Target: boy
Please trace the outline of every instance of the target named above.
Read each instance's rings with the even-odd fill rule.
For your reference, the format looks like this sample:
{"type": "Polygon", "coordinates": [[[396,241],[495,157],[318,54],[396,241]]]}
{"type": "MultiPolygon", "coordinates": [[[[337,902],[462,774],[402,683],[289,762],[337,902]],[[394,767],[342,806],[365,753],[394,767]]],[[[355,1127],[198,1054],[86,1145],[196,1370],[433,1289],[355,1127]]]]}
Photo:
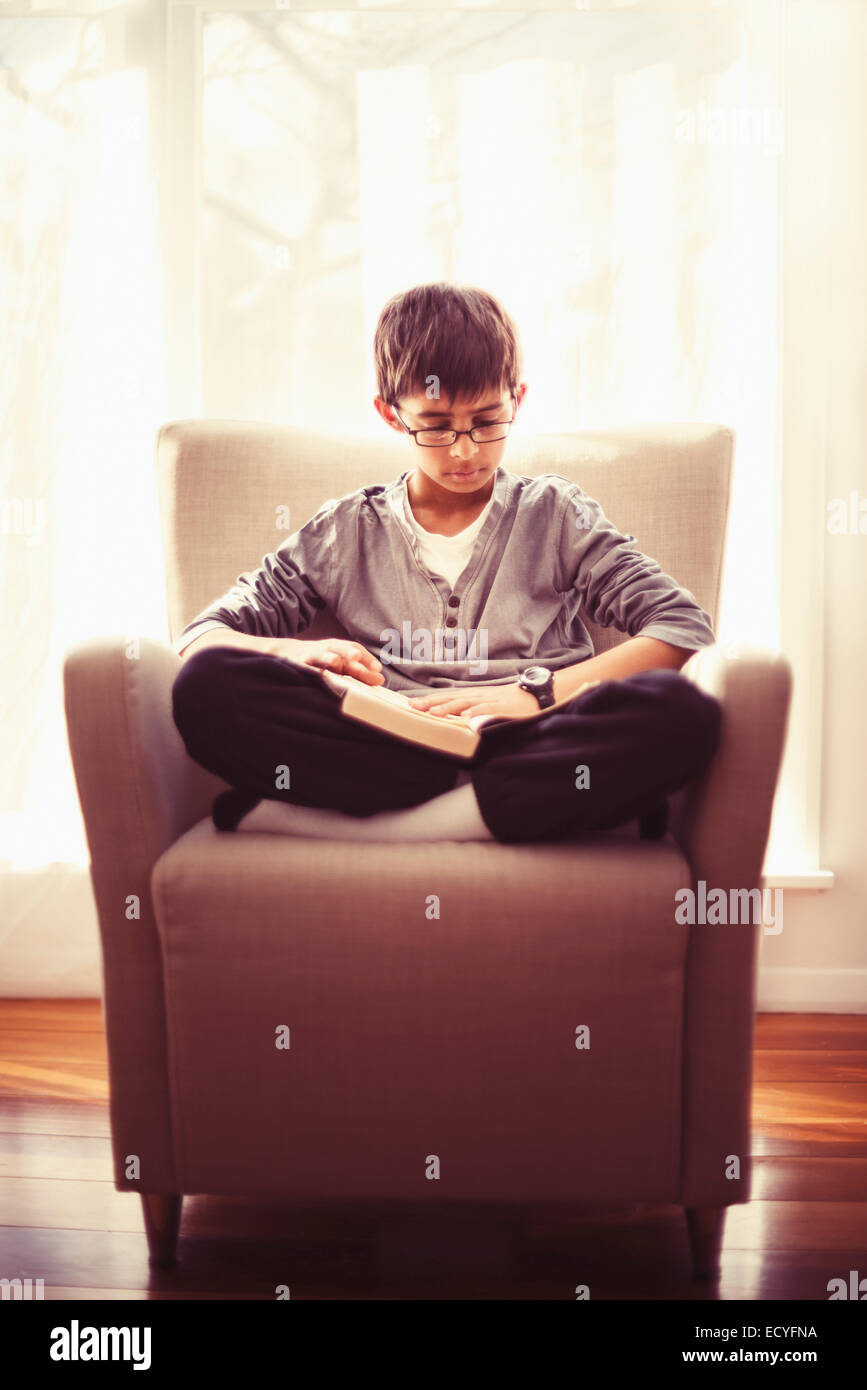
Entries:
{"type": "Polygon", "coordinates": [[[638,816],[644,835],[665,833],[668,796],[704,771],[718,744],[722,707],[678,672],[690,652],[715,641],[708,616],[692,597],[618,531],[580,487],[553,473],[530,479],[501,468],[511,430],[525,394],[518,335],[510,317],[494,297],[479,289],[436,282],[393,296],[381,313],[374,339],[378,394],[373,404],[385,423],[406,438],[413,468],[396,480],[326,501],[313,517],[185,628],[175,644],[184,661],[173,687],[173,717],[191,756],[232,785],[213,802],[216,827],[371,840],[485,839],[516,843],[606,829],[638,816]],[[492,712],[512,719],[486,730],[470,765],[343,717],[316,669],[324,667],[407,693],[418,706],[447,719],[492,712]],[[354,638],[305,642],[299,635],[325,605],[354,638]],[[595,657],[578,603],[594,621],[631,634],[620,646],[595,657]],[[574,692],[576,696],[543,720],[524,722],[526,716],[574,692]]]}

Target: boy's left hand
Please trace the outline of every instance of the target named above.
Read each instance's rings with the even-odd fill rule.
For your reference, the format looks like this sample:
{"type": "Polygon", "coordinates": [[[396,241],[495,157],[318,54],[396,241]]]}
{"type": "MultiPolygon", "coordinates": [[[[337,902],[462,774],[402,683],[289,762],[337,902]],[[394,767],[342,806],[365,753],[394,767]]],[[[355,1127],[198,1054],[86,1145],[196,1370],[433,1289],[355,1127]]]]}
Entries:
{"type": "Polygon", "coordinates": [[[516,682],[504,685],[491,686],[487,689],[472,688],[462,693],[456,686],[446,690],[436,690],[420,696],[409,697],[412,705],[429,713],[441,715],[456,714],[468,718],[476,715],[491,714],[501,717],[520,718],[539,713],[540,705],[533,694],[520,688],[516,682]]]}

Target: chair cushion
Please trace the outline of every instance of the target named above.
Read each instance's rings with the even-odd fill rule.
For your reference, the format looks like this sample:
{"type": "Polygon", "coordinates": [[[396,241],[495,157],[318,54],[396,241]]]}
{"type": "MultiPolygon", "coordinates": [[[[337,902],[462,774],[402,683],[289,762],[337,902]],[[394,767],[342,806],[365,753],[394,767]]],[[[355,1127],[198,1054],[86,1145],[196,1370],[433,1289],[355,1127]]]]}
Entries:
{"type": "Polygon", "coordinates": [[[151,880],[163,961],[177,1179],[183,1192],[266,1192],[292,1198],[538,1200],[616,1199],[676,1201],[680,1164],[682,991],[687,929],[675,923],[675,892],[691,882],[687,864],[672,840],[641,841],[632,827],[583,840],[518,846],[489,843],[356,844],[216,830],[209,818],[195,825],[158,858],[151,880]]]}

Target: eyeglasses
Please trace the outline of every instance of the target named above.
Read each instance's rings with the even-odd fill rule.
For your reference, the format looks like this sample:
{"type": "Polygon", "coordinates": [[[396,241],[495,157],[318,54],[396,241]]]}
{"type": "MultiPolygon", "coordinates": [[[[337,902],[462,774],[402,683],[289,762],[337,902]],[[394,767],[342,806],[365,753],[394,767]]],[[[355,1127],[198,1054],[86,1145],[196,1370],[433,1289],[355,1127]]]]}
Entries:
{"type": "MultiPolygon", "coordinates": [[[[443,447],[452,446],[461,435],[469,435],[473,442],[478,444],[497,441],[506,438],[515,419],[515,413],[510,420],[487,422],[464,431],[445,428],[425,428],[417,430],[410,429],[402,419],[392,402],[392,409],[397,419],[405,431],[415,439],[416,443],[422,447],[443,447]]],[[[516,396],[510,398],[516,405],[516,396]]]]}

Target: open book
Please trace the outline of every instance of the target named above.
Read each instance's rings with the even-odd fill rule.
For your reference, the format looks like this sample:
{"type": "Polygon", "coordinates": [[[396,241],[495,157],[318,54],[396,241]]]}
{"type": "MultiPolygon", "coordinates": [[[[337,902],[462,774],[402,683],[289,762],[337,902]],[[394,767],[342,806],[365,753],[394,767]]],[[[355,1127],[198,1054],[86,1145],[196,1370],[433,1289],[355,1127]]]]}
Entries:
{"type": "MultiPolygon", "coordinates": [[[[396,737],[466,760],[472,759],[479,745],[484,728],[492,725],[538,719],[576,698],[578,694],[600,683],[598,680],[585,682],[575,691],[546,708],[525,715],[509,716],[482,714],[474,716],[433,714],[412,706],[409,696],[382,686],[372,686],[354,677],[338,674],[323,668],[318,669],[326,684],[340,700],[341,711],[346,716],[375,727],[396,737]]],[[[484,700],[484,691],[479,691],[479,701],[484,700]]],[[[461,693],[458,685],[454,693],[461,693]]]]}

